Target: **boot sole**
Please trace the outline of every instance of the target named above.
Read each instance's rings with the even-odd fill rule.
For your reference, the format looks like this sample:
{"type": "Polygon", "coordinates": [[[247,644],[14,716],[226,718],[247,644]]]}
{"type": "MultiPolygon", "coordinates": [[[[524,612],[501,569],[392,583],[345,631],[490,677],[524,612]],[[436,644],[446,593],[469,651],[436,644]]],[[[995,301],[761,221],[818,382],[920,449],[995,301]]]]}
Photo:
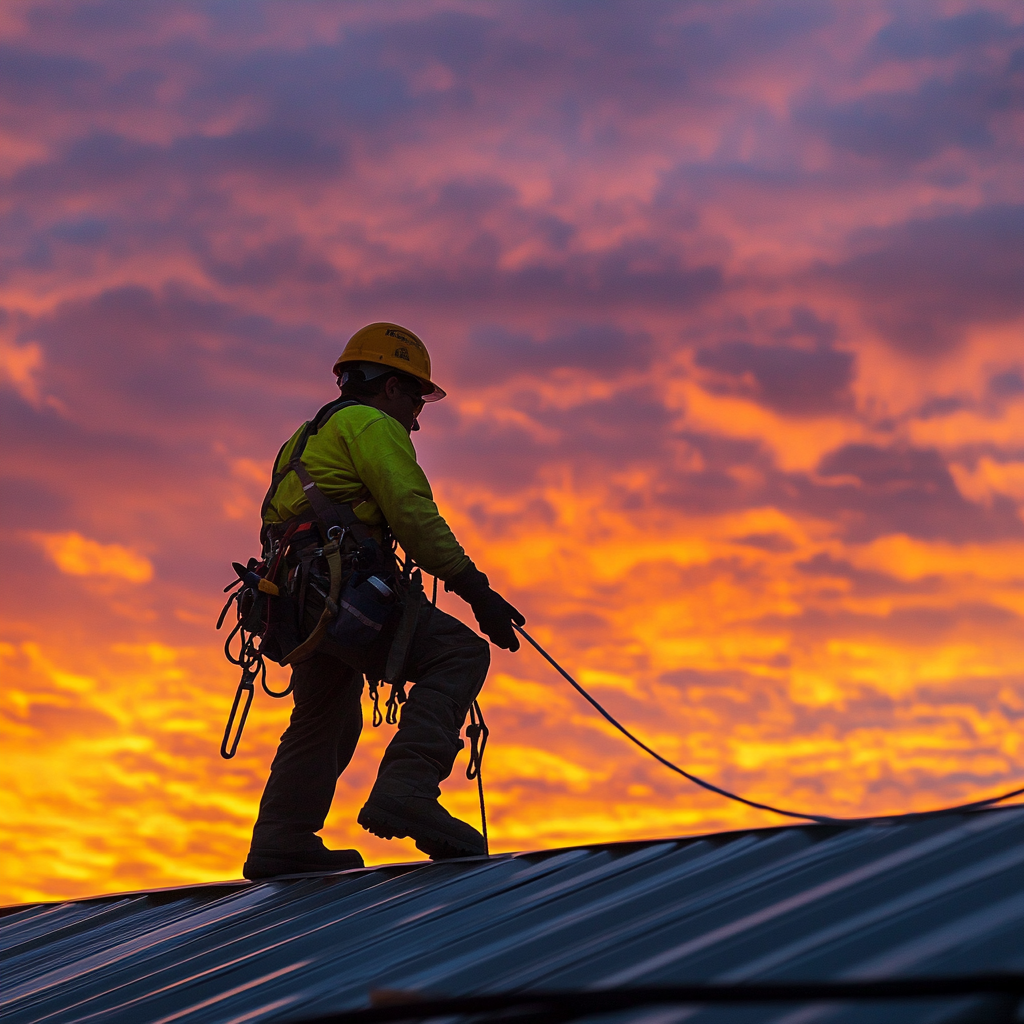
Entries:
{"type": "Polygon", "coordinates": [[[411,830],[408,822],[399,816],[388,811],[366,805],[359,813],[357,820],[361,827],[380,838],[388,840],[394,838],[413,838],[417,848],[433,860],[440,860],[484,855],[484,850],[469,847],[426,825],[414,824],[411,830]]]}
{"type": "Polygon", "coordinates": [[[264,855],[250,855],[243,866],[242,873],[247,880],[256,881],[288,875],[332,873],[364,867],[361,856],[357,855],[351,858],[349,863],[337,864],[321,864],[296,858],[279,857],[264,855]]]}

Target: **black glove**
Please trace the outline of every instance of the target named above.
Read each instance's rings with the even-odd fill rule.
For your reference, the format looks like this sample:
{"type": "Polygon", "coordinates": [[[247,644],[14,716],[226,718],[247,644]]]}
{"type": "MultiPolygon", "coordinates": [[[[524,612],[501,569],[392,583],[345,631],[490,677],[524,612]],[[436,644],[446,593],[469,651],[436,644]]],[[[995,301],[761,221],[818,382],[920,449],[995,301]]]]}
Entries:
{"type": "Polygon", "coordinates": [[[470,604],[481,630],[496,646],[513,652],[519,650],[520,642],[511,624],[524,625],[526,620],[520,612],[490,587],[486,575],[471,565],[445,584],[445,590],[456,593],[470,604]]]}
{"type": "Polygon", "coordinates": [[[512,627],[512,623],[521,626],[525,624],[525,617],[513,606],[492,589],[488,588],[487,593],[480,598],[471,602],[471,606],[481,631],[498,647],[515,652],[520,648],[519,639],[512,627]]]}

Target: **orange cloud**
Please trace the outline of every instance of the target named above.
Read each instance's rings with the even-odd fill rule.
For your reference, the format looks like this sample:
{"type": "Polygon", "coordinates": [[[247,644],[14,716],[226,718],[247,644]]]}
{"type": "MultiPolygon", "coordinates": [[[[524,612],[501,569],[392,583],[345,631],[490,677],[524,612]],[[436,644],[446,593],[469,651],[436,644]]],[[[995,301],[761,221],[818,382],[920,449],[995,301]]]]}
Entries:
{"type": "Polygon", "coordinates": [[[120,544],[103,544],[83,536],[75,531],[50,534],[35,532],[30,534],[31,539],[43,548],[46,554],[63,573],[77,576],[118,578],[134,583],[146,583],[153,577],[153,567],[147,558],[120,544]]]}
{"type": "Polygon", "coordinates": [[[19,345],[0,339],[0,380],[11,387],[27,401],[33,404],[38,404],[40,400],[37,375],[42,363],[42,352],[40,346],[34,343],[19,345]]]}
{"type": "MultiPolygon", "coordinates": [[[[756,0],[724,5],[632,5],[574,11],[527,4],[281,5],[255,0],[245,21],[168,2],[113,17],[107,3],[25,1],[0,27],[11,73],[4,77],[0,310],[2,468],[4,588],[0,588],[3,899],[43,898],[235,876],[289,703],[259,696],[237,758],[224,763],[217,750],[237,678],[213,629],[232,561],[258,553],[258,507],[273,455],[298,424],[337,393],[329,369],[351,331],[374,319],[398,319],[422,333],[449,400],[425,410],[415,442],[442,509],[473,558],[528,617],[528,629],[638,735],[684,766],[756,799],[826,813],[858,815],[940,805],[1006,789],[1021,775],[1024,375],[1018,154],[1004,98],[1024,20],[1013,0],[914,10],[870,0],[812,17],[756,0]]],[[[777,819],[689,786],[622,740],[529,649],[500,654],[482,698],[492,733],[485,773],[493,850],[775,824],[777,819]]],[[[324,833],[332,846],[358,846],[370,862],[418,857],[412,844],[375,841],[354,822],[391,730],[367,727],[324,833]]],[[[446,807],[473,822],[479,811],[462,762],[443,789],[446,807]]],[[[471,621],[467,606],[442,593],[442,606],[471,621]]]]}

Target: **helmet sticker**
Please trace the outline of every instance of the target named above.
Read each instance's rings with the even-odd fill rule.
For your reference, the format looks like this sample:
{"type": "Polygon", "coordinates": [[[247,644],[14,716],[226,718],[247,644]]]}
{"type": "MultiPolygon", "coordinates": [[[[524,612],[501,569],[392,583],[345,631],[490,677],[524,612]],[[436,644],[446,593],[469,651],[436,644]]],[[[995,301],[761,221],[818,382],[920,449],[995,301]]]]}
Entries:
{"type": "MultiPolygon", "coordinates": [[[[406,344],[425,351],[423,344],[417,339],[393,328],[387,328],[384,333],[386,337],[394,338],[406,344]]],[[[409,358],[407,349],[405,355],[400,355],[397,349],[395,355],[405,359],[409,358]]]]}

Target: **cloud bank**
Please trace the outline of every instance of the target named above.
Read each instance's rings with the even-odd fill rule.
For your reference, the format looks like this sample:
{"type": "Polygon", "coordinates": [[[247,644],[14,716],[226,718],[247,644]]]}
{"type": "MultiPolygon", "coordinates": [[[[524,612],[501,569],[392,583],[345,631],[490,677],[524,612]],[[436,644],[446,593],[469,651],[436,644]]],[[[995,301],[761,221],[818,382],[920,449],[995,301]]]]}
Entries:
{"type": "MultiPolygon", "coordinates": [[[[334,393],[330,367],[348,336],[369,320],[396,319],[422,334],[449,400],[426,411],[416,444],[446,515],[477,562],[523,611],[541,642],[650,744],[714,781],[760,799],[843,816],[920,809],[998,791],[1020,778],[1024,658],[1024,189],[1020,183],[1024,18],[1011,2],[879,3],[551,3],[454,0],[408,3],[20,3],[7,4],[0,25],[0,401],[3,436],[3,617],[7,900],[49,897],[237,875],[264,776],[288,708],[263,700],[233,763],[215,753],[234,682],[212,627],[230,561],[254,551],[265,472],[284,437],[334,393]]],[[[499,657],[482,701],[494,734],[486,768],[494,849],[502,850],[772,824],[775,819],[689,788],[620,742],[531,653],[499,657]]],[[[387,737],[370,729],[340,787],[326,837],[378,860],[413,857],[413,847],[372,841],[353,824],[387,737]]],[[[474,821],[475,793],[465,779],[446,790],[446,805],[474,821]]]]}

